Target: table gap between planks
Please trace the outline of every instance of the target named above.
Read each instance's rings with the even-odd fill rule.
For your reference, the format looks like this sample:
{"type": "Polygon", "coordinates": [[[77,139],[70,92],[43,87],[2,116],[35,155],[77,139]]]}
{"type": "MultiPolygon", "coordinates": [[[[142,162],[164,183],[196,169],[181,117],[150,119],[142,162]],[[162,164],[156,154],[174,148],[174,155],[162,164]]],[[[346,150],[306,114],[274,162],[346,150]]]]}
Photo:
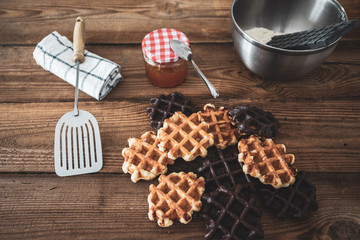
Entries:
{"type": "MultiPolygon", "coordinates": [[[[276,142],[286,144],[288,152],[295,154],[297,169],[309,172],[309,179],[316,185],[319,210],[309,219],[304,221],[278,220],[267,210],[263,211],[262,224],[266,239],[346,239],[351,236],[359,237],[360,225],[360,101],[360,30],[358,26],[343,38],[329,58],[317,69],[301,79],[287,82],[279,81],[265,81],[247,70],[236,55],[231,39],[230,0],[188,0],[172,1],[168,0],[76,1],[63,0],[59,1],[0,1],[0,177],[0,239],[202,239],[205,225],[196,217],[187,225],[176,223],[171,228],[161,228],[147,218],[147,197],[149,184],[158,181],[131,183],[129,175],[123,175],[121,150],[127,146],[128,137],[139,137],[142,133],[151,129],[145,111],[151,97],[176,91],[180,91],[194,102],[197,109],[208,103],[231,108],[239,104],[253,105],[272,112],[283,124],[276,142]],[[55,175],[53,161],[53,142],[55,126],[61,116],[72,109],[74,90],[72,86],[36,65],[32,55],[35,45],[45,36],[55,30],[71,39],[76,16],[83,16],[86,21],[86,49],[121,65],[124,79],[105,99],[99,102],[81,92],[79,96],[79,108],[90,112],[97,118],[102,136],[104,167],[100,173],[64,178],[55,175]],[[214,100],[193,69],[189,68],[188,78],[182,85],[172,89],[161,89],[150,84],[145,76],[140,42],[147,33],[160,27],[172,27],[184,32],[189,37],[196,62],[220,92],[221,98],[214,100]]],[[[358,0],[340,0],[350,19],[360,19],[360,5],[358,0]]]]}

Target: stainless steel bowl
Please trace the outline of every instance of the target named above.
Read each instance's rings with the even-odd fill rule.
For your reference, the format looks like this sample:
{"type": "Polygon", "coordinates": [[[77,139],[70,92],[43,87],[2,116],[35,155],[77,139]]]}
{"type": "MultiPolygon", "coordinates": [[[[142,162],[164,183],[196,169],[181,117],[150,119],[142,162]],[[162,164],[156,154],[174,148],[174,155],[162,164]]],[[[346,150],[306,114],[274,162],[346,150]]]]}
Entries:
{"type": "Polygon", "coordinates": [[[289,50],[272,47],[257,41],[248,36],[244,31],[257,27],[261,27],[266,28],[275,32],[288,33],[312,29],[334,23],[347,20],[347,16],[342,6],[335,0],[234,0],[231,11],[232,17],[232,27],[233,42],[237,53],[247,68],[256,74],[266,79],[283,80],[288,80],[298,78],[303,76],[322,64],[323,62],[335,48],[340,38],[333,43],[326,47],[313,50],[289,50]]]}

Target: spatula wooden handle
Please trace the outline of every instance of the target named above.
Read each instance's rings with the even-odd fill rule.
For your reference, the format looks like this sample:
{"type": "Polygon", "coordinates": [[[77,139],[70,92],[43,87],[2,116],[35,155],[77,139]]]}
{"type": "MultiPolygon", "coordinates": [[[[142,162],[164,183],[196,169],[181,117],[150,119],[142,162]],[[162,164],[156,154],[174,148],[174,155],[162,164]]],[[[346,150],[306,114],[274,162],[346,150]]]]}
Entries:
{"type": "Polygon", "coordinates": [[[73,49],[74,49],[72,58],[74,62],[79,61],[80,61],[80,63],[84,62],[85,58],[84,57],[85,37],[85,21],[80,17],[78,17],[75,24],[73,36],[73,49]]]}

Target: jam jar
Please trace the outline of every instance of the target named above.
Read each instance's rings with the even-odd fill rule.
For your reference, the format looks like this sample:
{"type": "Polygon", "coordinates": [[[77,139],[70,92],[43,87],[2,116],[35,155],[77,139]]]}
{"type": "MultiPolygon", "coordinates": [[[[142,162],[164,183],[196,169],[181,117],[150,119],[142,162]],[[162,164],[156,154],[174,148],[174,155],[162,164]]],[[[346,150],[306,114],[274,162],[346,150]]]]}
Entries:
{"type": "Polygon", "coordinates": [[[178,85],[184,81],[187,75],[188,67],[187,61],[182,59],[177,55],[173,51],[170,46],[170,41],[174,39],[180,40],[189,46],[189,41],[185,34],[174,29],[162,28],[153,31],[147,34],[142,41],[142,48],[144,59],[144,63],[147,76],[151,83],[159,87],[174,87],[178,85]]]}

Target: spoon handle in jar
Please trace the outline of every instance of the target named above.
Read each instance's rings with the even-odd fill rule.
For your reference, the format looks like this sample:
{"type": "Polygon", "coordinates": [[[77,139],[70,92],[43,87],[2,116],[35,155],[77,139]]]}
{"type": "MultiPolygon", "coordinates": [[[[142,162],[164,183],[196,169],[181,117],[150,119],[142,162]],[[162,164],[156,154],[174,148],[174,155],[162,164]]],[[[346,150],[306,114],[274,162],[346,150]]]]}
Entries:
{"type": "Polygon", "coordinates": [[[217,90],[212,84],[206,77],[198,67],[192,59],[191,62],[196,71],[202,80],[204,81],[208,88],[214,98],[220,97],[219,96],[219,92],[217,90]]]}

